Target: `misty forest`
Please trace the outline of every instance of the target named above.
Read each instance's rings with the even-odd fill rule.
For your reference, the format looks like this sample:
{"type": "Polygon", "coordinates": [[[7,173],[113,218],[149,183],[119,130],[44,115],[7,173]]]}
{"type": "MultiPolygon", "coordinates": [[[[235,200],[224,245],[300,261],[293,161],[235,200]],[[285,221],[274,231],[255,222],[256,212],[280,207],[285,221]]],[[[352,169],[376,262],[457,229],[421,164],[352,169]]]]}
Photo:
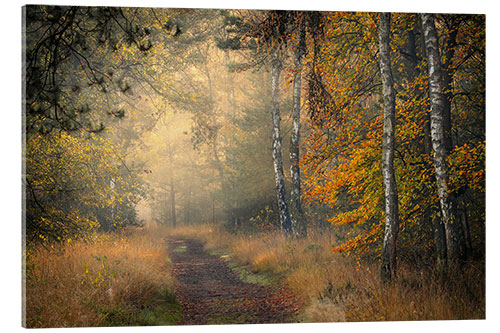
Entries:
{"type": "Polygon", "coordinates": [[[485,319],[485,15],[393,13],[38,6],[23,7],[23,216],[23,326],[30,327],[121,326],[369,321],[485,319]]]}

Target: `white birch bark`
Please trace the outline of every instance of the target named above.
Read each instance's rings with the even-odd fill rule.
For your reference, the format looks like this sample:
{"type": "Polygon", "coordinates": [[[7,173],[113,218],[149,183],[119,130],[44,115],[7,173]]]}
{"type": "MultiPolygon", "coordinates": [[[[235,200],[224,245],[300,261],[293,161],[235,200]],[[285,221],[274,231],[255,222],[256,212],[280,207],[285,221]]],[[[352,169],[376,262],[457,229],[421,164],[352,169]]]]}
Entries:
{"type": "Polygon", "coordinates": [[[300,133],[301,125],[300,120],[301,98],[301,74],[302,58],[305,47],[305,31],[303,25],[298,22],[297,27],[298,37],[296,47],[294,51],[294,61],[295,71],[293,81],[293,90],[292,129],[290,144],[290,172],[292,184],[290,203],[291,218],[293,233],[298,236],[305,237],[307,232],[303,213],[301,195],[300,168],[299,164],[300,156],[300,133]]]}
{"type": "Polygon", "coordinates": [[[390,13],[380,13],[379,34],[379,57],[380,71],[383,88],[383,106],[384,110],[383,131],[382,154],[382,169],[385,192],[385,224],[383,246],[381,260],[381,277],[383,281],[389,281],[395,278],[396,268],[396,245],[399,228],[398,213],[398,198],[393,161],[394,161],[395,129],[395,92],[390,60],[390,13]]]}
{"type": "Polygon", "coordinates": [[[448,266],[455,266],[465,260],[466,256],[466,250],[464,233],[459,220],[453,213],[453,208],[454,202],[448,186],[449,174],[448,164],[447,160],[448,156],[445,134],[445,127],[443,114],[445,106],[445,97],[443,89],[443,81],[441,65],[441,59],[438,47],[438,41],[433,14],[421,14],[423,33],[428,59],[429,82],[430,104],[431,132],[432,144],[434,155],[434,165],[435,169],[437,186],[440,202],[442,219],[445,227],[447,263],[448,266]]]}
{"type": "Polygon", "coordinates": [[[279,106],[279,80],[281,69],[281,62],[279,56],[279,49],[277,48],[273,50],[271,63],[272,67],[272,99],[271,103],[272,125],[272,140],[273,144],[272,151],[276,187],[278,208],[279,212],[280,222],[283,231],[286,236],[290,236],[292,233],[292,228],[289,209],[286,199],[286,194],[282,156],[282,145],[280,129],[280,122],[281,120],[279,106]]]}

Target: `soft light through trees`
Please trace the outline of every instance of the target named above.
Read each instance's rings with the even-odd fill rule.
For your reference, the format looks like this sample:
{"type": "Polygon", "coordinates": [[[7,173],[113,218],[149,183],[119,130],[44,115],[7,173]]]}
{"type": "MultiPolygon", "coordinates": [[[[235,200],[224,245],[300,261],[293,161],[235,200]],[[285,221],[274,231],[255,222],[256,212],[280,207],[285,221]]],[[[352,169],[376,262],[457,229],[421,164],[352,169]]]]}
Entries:
{"type": "Polygon", "coordinates": [[[362,261],[380,261],[383,281],[396,278],[396,260],[419,266],[464,263],[466,258],[484,258],[484,232],[485,154],[484,15],[437,15],[325,12],[27,6],[26,33],[26,169],[27,225],[31,238],[65,238],[140,224],[134,209],[138,202],[151,208],[156,222],[169,225],[220,223],[233,233],[250,233],[279,228],[286,235],[308,237],[307,230],[334,233],[333,250],[362,261]]]}

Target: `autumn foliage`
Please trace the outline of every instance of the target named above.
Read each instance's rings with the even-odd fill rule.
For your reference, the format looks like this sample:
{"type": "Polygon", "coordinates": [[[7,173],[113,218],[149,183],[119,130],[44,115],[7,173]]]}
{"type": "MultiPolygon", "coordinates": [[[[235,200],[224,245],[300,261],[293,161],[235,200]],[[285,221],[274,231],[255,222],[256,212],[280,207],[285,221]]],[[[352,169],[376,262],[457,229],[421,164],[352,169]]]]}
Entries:
{"type": "MultiPolygon", "coordinates": [[[[383,231],[383,201],[384,195],[381,167],[382,117],[380,80],[376,60],[378,50],[376,46],[378,18],[371,13],[329,13],[324,19],[325,35],[316,54],[309,54],[312,69],[334,104],[326,111],[311,109],[313,116],[309,123],[310,133],[305,142],[305,153],[302,159],[305,178],[305,198],[310,205],[328,205],[330,210],[325,219],[345,232],[345,238],[338,241],[333,250],[358,256],[369,255],[372,259],[380,254],[383,231]]],[[[392,63],[397,93],[396,100],[396,147],[395,164],[400,206],[400,256],[419,261],[432,257],[434,245],[432,216],[439,216],[438,201],[429,135],[429,104],[425,55],[418,41],[421,36],[418,16],[413,14],[394,14],[392,28],[392,63]]],[[[437,24],[442,37],[443,57],[442,61],[452,79],[448,88],[451,107],[452,128],[451,137],[453,144],[449,159],[451,172],[450,187],[458,201],[459,208],[476,238],[470,246],[481,253],[484,245],[480,235],[484,233],[482,205],[484,201],[484,163],[485,159],[484,116],[484,23],[480,17],[453,17],[441,16],[437,24]],[[450,38],[455,38],[453,58],[448,59],[451,53],[447,48],[450,38]],[[472,39],[476,48],[472,49],[472,39]]]]}
{"type": "Polygon", "coordinates": [[[140,185],[137,178],[129,171],[125,169],[120,161],[121,156],[113,143],[99,135],[84,137],[63,132],[43,135],[30,135],[27,140],[26,159],[26,179],[27,185],[26,202],[28,207],[27,214],[26,235],[28,243],[39,241],[47,242],[58,241],[70,242],[76,238],[87,237],[99,229],[110,230],[125,225],[136,223],[134,207],[141,195],[140,185]]]}
{"type": "Polygon", "coordinates": [[[207,257],[236,281],[232,292],[222,279],[217,287],[229,297],[259,287],[241,283],[232,272],[242,267],[284,285],[274,295],[258,292],[260,299],[241,297],[239,306],[228,305],[242,313],[253,308],[259,323],[274,316],[261,316],[262,305],[295,314],[297,321],[419,320],[485,318],[485,15],[442,14],[185,9],[55,6],[34,5],[23,7],[23,55],[25,64],[23,82],[23,260],[26,326],[37,327],[180,324],[182,306],[187,316],[203,318],[208,309],[201,300],[214,291],[211,269],[197,270],[207,257]],[[179,283],[193,282],[176,289],[187,295],[200,286],[207,287],[198,299],[176,303],[172,273],[179,283]],[[170,252],[171,268],[164,246],[180,243],[193,244],[196,251],[183,258],[180,252],[170,252]],[[384,268],[390,242],[390,278],[384,280],[384,268]],[[224,260],[203,251],[224,251],[224,260]],[[178,276],[192,272],[184,282],[178,276]]]}

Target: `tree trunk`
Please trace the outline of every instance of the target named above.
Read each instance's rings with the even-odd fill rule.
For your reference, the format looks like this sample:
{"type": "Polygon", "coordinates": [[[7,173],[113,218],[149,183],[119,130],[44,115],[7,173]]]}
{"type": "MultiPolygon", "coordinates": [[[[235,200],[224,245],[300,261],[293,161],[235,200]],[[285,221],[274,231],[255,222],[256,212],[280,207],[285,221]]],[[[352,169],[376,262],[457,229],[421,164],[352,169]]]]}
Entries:
{"type": "Polygon", "coordinates": [[[216,200],[212,199],[212,223],[215,224],[216,222],[216,214],[215,205],[215,201],[216,200]]]}
{"type": "Polygon", "coordinates": [[[235,221],[233,199],[225,197],[229,194],[229,188],[226,180],[224,176],[224,172],[223,165],[219,157],[217,148],[217,144],[218,130],[213,134],[212,143],[212,149],[213,157],[215,164],[215,166],[218,172],[221,185],[222,192],[224,196],[223,199],[223,208],[224,212],[229,219],[232,226],[235,227],[236,224],[235,221]]]}
{"type": "MultiPolygon", "coordinates": [[[[444,226],[441,219],[436,218],[436,212],[440,209],[433,204],[425,208],[423,215],[423,224],[431,226],[433,231],[436,254],[436,266],[439,271],[444,271],[446,260],[446,243],[444,226]]],[[[408,26],[408,33],[407,52],[409,56],[409,60],[407,68],[407,72],[412,74],[410,80],[413,81],[420,75],[421,70],[419,68],[419,59],[417,55],[417,44],[415,31],[408,26]]],[[[432,148],[430,124],[430,114],[426,112],[423,119],[424,123],[423,143],[421,153],[431,157],[432,152],[432,148]]],[[[420,21],[420,19],[416,14],[415,19],[420,21]]],[[[425,53],[425,45],[421,45],[423,49],[425,53]]]]}
{"type": "Polygon", "coordinates": [[[191,213],[190,215],[191,209],[191,187],[189,187],[186,194],[186,201],[184,209],[184,213],[185,225],[189,225],[191,222],[191,213]]]}
{"type": "Polygon", "coordinates": [[[175,229],[176,225],[176,219],[175,200],[175,190],[174,186],[173,175],[171,175],[170,180],[170,186],[171,204],[171,211],[172,225],[175,229]]]}
{"type": "MultiPolygon", "coordinates": [[[[443,222],[441,218],[439,218],[438,213],[434,215],[432,223],[433,223],[434,239],[436,250],[436,267],[439,273],[442,274],[445,272],[446,268],[447,257],[446,242],[446,234],[443,222]]],[[[439,211],[439,207],[437,207],[434,204],[429,210],[436,213],[439,211]]]]}
{"type": "MultiPolygon", "coordinates": [[[[236,107],[233,76],[228,69],[226,72],[226,87],[227,85],[226,97],[228,108],[229,114],[233,114],[236,107]]],[[[231,225],[234,231],[237,231],[239,227],[239,218],[235,213],[238,206],[237,197],[233,197],[229,200],[230,202],[225,204],[227,208],[225,209],[231,212],[230,213],[231,225]]],[[[224,54],[226,66],[230,65],[230,60],[229,51],[226,49],[224,54]]],[[[231,193],[234,193],[234,186],[233,182],[230,186],[232,190],[231,193]]],[[[223,187],[223,193],[228,193],[227,189],[228,187],[227,185],[225,190],[223,187]]],[[[217,157],[217,162],[221,167],[222,165],[217,157]]],[[[213,153],[216,155],[218,153],[213,153]]]]}
{"type": "Polygon", "coordinates": [[[441,59],[438,47],[438,42],[436,29],[434,23],[434,15],[430,14],[421,14],[424,37],[428,59],[430,104],[431,130],[432,143],[434,154],[434,165],[435,169],[437,186],[440,202],[442,218],[445,231],[446,239],[448,267],[455,268],[466,259],[466,250],[464,233],[460,222],[454,214],[454,204],[452,195],[449,192],[448,184],[449,174],[447,161],[448,153],[446,147],[444,118],[443,115],[445,104],[445,97],[443,91],[443,82],[441,68],[441,59]]]}
{"type": "Polygon", "coordinates": [[[302,58],[305,47],[305,30],[304,25],[299,23],[297,29],[298,34],[297,43],[294,53],[294,62],[295,70],[293,82],[293,96],[292,125],[292,130],[290,144],[290,160],[291,162],[290,171],[292,183],[290,207],[292,227],[294,234],[301,237],[305,237],[307,233],[302,206],[301,197],[300,170],[299,162],[300,160],[300,131],[301,125],[300,120],[301,98],[301,74],[302,58]]]}
{"type": "Polygon", "coordinates": [[[380,52],[379,56],[380,66],[380,70],[383,88],[384,112],[383,131],[382,154],[382,168],[385,190],[385,226],[384,237],[381,261],[381,279],[385,282],[389,281],[395,278],[396,270],[396,246],[399,227],[398,214],[398,196],[393,162],[394,158],[395,124],[395,92],[390,60],[390,13],[380,13],[379,36],[379,42],[380,52]]]}
{"type": "MultiPolygon", "coordinates": [[[[114,196],[112,193],[111,199],[113,203],[112,204],[110,207],[110,221],[107,229],[109,230],[113,230],[114,229],[115,221],[115,211],[114,196]]],[[[115,180],[112,178],[111,177],[110,183],[110,187],[113,194],[115,187],[115,180]]]]}
{"type": "Polygon", "coordinates": [[[470,232],[470,227],[469,223],[468,214],[467,208],[464,208],[462,212],[463,222],[463,226],[465,231],[467,250],[468,256],[472,256],[473,251],[472,244],[472,240],[470,232]]]}
{"type": "Polygon", "coordinates": [[[451,114],[451,105],[453,97],[453,78],[451,66],[451,63],[454,56],[457,43],[458,26],[459,22],[452,18],[452,23],[453,28],[445,39],[444,50],[445,59],[442,66],[443,84],[444,101],[443,116],[445,146],[449,154],[453,148],[453,142],[451,132],[452,125],[451,114]]]}
{"type": "Polygon", "coordinates": [[[279,106],[279,80],[281,69],[281,62],[279,58],[279,49],[277,48],[273,51],[271,64],[272,66],[272,100],[271,104],[272,124],[272,138],[273,144],[272,151],[277,197],[278,208],[281,226],[283,231],[286,236],[292,236],[292,228],[289,210],[286,198],[286,194],[282,156],[282,146],[280,128],[280,122],[281,120],[279,106]]]}

